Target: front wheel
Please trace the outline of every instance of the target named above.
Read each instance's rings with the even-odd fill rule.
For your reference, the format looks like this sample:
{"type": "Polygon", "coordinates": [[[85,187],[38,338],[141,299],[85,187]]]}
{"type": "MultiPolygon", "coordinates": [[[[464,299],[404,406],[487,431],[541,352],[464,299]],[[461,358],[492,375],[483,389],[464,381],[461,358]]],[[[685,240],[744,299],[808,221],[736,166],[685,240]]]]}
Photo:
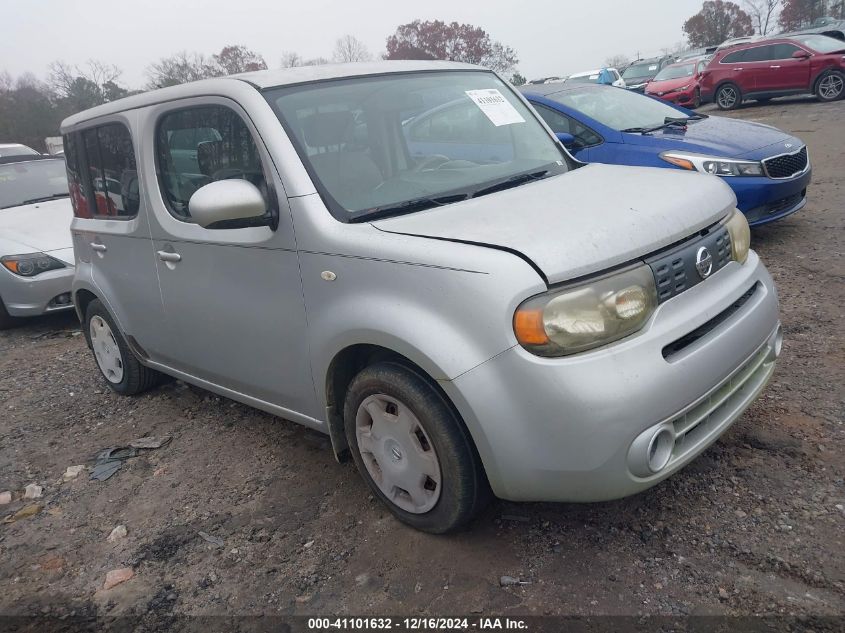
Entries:
{"type": "Polygon", "coordinates": [[[86,310],[85,329],[86,338],[94,354],[97,365],[110,388],[121,395],[135,395],[146,391],[160,383],[163,378],[162,374],[141,364],[129,348],[123,335],[101,301],[95,299],[90,302],[86,310]]]}
{"type": "Polygon", "coordinates": [[[692,107],[692,109],[698,109],[701,105],[701,97],[700,90],[696,89],[694,93],[694,97],[692,107]]]}
{"type": "Polygon", "coordinates": [[[722,110],[731,110],[735,109],[741,104],[742,100],[740,89],[734,84],[725,84],[720,87],[716,93],[715,100],[718,107],[722,110]]]}
{"type": "Polygon", "coordinates": [[[834,101],[842,98],[845,93],[845,74],[838,71],[830,71],[820,78],[817,83],[815,93],[819,101],[826,102],[834,101]]]}
{"type": "Polygon", "coordinates": [[[397,518],[416,529],[433,533],[445,533],[464,527],[480,510],[489,497],[489,487],[478,456],[468,432],[441,393],[422,375],[410,367],[394,362],[382,362],[363,369],[353,380],[347,393],[344,406],[345,433],[357,468],[373,492],[397,518]]]}

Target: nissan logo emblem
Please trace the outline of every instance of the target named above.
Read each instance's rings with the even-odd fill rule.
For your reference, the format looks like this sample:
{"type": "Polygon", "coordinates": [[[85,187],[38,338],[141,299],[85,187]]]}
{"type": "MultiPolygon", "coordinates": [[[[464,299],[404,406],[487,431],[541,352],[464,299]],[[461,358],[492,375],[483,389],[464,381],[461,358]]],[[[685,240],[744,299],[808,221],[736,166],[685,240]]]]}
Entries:
{"type": "Polygon", "coordinates": [[[706,247],[700,247],[697,252],[695,263],[696,269],[699,275],[703,280],[711,274],[713,266],[713,259],[709,251],[706,247]]]}

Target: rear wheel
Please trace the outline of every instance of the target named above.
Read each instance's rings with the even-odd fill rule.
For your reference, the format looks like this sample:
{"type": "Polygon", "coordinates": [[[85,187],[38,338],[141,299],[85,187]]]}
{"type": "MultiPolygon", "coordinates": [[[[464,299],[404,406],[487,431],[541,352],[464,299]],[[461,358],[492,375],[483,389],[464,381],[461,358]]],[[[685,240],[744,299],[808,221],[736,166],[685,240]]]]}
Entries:
{"type": "Polygon", "coordinates": [[[345,399],[344,418],[347,440],[358,470],[373,492],[397,518],[415,528],[432,533],[443,533],[459,529],[470,521],[489,498],[489,488],[469,433],[441,394],[426,378],[410,367],[394,362],[383,362],[365,368],[353,379],[345,399]]]}
{"type": "Polygon", "coordinates": [[[845,74],[838,71],[830,71],[821,77],[817,82],[815,93],[818,99],[823,102],[828,102],[837,100],[843,97],[845,93],[845,74]]]}
{"type": "Polygon", "coordinates": [[[716,93],[715,100],[718,107],[723,110],[732,110],[738,107],[742,101],[741,93],[739,87],[731,83],[721,85],[716,93]]]}
{"type": "Polygon", "coordinates": [[[86,311],[85,334],[101,373],[112,390],[123,395],[137,395],[159,384],[164,376],[160,373],[141,364],[129,348],[123,335],[101,301],[94,299],[89,303],[86,311]]]}

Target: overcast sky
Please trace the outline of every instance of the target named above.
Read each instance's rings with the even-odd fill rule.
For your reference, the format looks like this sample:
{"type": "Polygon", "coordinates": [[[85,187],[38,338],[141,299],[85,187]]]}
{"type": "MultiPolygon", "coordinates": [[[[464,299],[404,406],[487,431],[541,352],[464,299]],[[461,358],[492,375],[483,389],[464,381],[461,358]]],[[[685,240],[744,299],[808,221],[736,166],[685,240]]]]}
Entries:
{"type": "Polygon", "coordinates": [[[0,30],[0,69],[16,76],[28,70],[45,79],[49,62],[58,59],[77,65],[91,58],[115,64],[124,71],[119,82],[128,87],[140,87],[146,82],[145,67],[152,61],[182,50],[215,53],[227,44],[243,44],[262,54],[270,67],[278,67],[283,51],[296,51],[305,57],[330,56],[336,39],[349,32],[362,40],[375,55],[384,51],[386,39],[396,26],[416,19],[467,22],[484,28],[492,37],[516,49],[520,60],[519,71],[528,78],[567,74],[600,66],[608,56],[619,54],[648,56],[683,40],[682,23],[701,8],[702,0],[535,0],[529,3],[498,0],[426,0],[419,2],[388,0],[308,0],[267,2],[258,0],[67,0],[0,0],[5,5],[0,30]]]}

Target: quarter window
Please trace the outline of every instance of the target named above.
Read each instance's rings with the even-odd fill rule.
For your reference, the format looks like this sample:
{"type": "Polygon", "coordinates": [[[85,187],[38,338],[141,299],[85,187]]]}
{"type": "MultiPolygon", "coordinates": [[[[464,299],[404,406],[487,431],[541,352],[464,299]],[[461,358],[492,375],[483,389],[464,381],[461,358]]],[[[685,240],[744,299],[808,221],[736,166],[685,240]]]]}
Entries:
{"type": "Polygon", "coordinates": [[[123,124],[113,123],[66,135],[64,139],[69,188],[75,216],[86,218],[100,218],[129,219],[137,214],[140,201],[140,195],[136,161],[130,133],[123,124]]]}
{"type": "Polygon", "coordinates": [[[203,186],[212,182],[229,179],[244,179],[255,185],[269,201],[269,192],[258,149],[249,130],[243,120],[231,109],[221,106],[200,106],[166,113],[159,122],[156,135],[156,149],[160,183],[169,211],[179,220],[191,222],[188,203],[193,193],[203,186]]]}

